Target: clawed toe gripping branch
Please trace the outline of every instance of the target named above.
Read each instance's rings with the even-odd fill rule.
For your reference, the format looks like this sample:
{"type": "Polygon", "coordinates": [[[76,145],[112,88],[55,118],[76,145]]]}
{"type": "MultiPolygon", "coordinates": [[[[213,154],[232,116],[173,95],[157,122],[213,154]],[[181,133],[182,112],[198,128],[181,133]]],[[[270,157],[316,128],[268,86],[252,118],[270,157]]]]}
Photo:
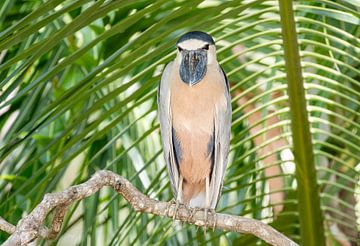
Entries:
{"type": "Polygon", "coordinates": [[[272,245],[277,245],[281,246],[290,245],[298,245],[268,225],[254,219],[237,216],[218,213],[209,213],[205,222],[204,211],[199,211],[195,213],[191,209],[181,204],[176,210],[176,204],[154,200],[148,197],[135,188],[129,181],[121,176],[110,171],[99,171],[91,178],[82,184],[70,187],[61,192],[46,194],[43,199],[29,214],[19,221],[16,226],[9,223],[0,217],[0,230],[4,231],[10,234],[9,238],[5,241],[4,246],[22,245],[26,245],[38,238],[53,239],[57,237],[60,231],[66,211],[69,205],[75,202],[83,199],[95,193],[105,186],[109,186],[126,199],[137,212],[150,213],[156,215],[172,218],[202,227],[206,225],[211,228],[237,232],[241,233],[252,234],[272,245]],[[48,214],[54,210],[54,216],[50,228],[48,228],[43,224],[48,214]]]}

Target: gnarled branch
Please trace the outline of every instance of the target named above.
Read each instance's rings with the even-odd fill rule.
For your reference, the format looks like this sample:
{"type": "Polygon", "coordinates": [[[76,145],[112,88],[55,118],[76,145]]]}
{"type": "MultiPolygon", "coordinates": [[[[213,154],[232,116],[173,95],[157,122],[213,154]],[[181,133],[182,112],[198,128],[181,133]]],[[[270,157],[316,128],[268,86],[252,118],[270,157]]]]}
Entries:
{"type": "MultiPolygon", "coordinates": [[[[199,226],[205,226],[204,215],[204,211],[197,211],[194,215],[192,210],[185,206],[181,205],[177,211],[174,204],[155,200],[148,197],[143,194],[138,190],[127,180],[121,176],[109,171],[98,171],[92,178],[82,184],[70,187],[61,192],[46,194],[41,202],[35,207],[31,213],[19,221],[16,227],[8,223],[0,217],[0,229],[11,234],[4,244],[4,246],[25,245],[39,237],[50,239],[54,239],[60,231],[63,220],[66,210],[70,204],[76,201],[81,200],[93,194],[105,186],[110,186],[127,200],[136,211],[162,216],[173,217],[174,213],[176,212],[175,218],[182,221],[199,226]],[[43,224],[47,216],[52,210],[56,210],[52,223],[51,228],[47,229],[43,224]]],[[[287,246],[298,245],[268,225],[254,219],[237,216],[217,213],[207,215],[207,227],[231,231],[248,234],[252,234],[272,245],[287,246]]]]}

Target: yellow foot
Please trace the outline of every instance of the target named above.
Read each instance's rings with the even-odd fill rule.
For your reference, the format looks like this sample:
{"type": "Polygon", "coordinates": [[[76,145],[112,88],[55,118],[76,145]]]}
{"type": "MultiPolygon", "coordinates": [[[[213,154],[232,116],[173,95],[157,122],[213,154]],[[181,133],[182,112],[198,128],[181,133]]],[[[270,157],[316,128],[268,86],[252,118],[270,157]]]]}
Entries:
{"type": "Polygon", "coordinates": [[[206,238],[207,226],[207,222],[208,208],[205,208],[204,211],[204,224],[205,222],[204,227],[204,235],[206,238]]]}
{"type": "Polygon", "coordinates": [[[176,204],[176,202],[174,198],[169,201],[167,206],[166,207],[166,216],[169,217],[170,217],[169,214],[170,207],[175,204],[176,204]]]}
{"type": "Polygon", "coordinates": [[[191,219],[192,220],[194,215],[199,211],[202,211],[203,209],[204,208],[196,207],[192,207],[190,208],[191,212],[191,213],[188,219],[188,221],[189,223],[191,219]]]}
{"type": "Polygon", "coordinates": [[[172,218],[173,216],[173,221],[175,221],[178,210],[181,204],[183,206],[185,205],[183,204],[177,200],[172,200],[172,201],[169,207],[175,204],[175,208],[172,218]]]}
{"type": "Polygon", "coordinates": [[[193,208],[191,208],[191,213],[188,219],[188,222],[192,222],[190,221],[192,220],[194,215],[199,211],[203,211],[204,213],[204,226],[203,226],[205,234],[206,235],[208,224],[208,215],[209,213],[213,215],[215,219],[214,223],[212,227],[214,228],[216,225],[216,219],[215,215],[216,213],[214,209],[205,208],[195,207],[193,208]]]}
{"type": "Polygon", "coordinates": [[[208,226],[212,227],[213,227],[213,231],[215,230],[216,224],[216,213],[214,209],[206,208],[204,208],[204,233],[206,237],[207,228],[208,226]],[[212,215],[214,219],[214,224],[211,226],[212,225],[208,225],[208,214],[212,215]]]}
{"type": "Polygon", "coordinates": [[[209,213],[212,214],[214,219],[214,223],[212,227],[213,227],[213,230],[214,232],[217,224],[217,218],[215,209],[209,209],[209,213]]]}
{"type": "Polygon", "coordinates": [[[177,200],[175,203],[175,208],[173,216],[173,221],[175,221],[177,212],[180,204],[177,200]]]}

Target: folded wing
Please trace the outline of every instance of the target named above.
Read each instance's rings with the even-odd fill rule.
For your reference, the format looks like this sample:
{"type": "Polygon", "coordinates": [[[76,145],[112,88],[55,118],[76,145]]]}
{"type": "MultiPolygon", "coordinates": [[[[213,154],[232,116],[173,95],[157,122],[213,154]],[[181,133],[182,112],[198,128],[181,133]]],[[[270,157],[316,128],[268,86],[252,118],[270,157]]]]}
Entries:
{"type": "Polygon", "coordinates": [[[221,68],[220,72],[222,73],[224,81],[226,103],[225,107],[222,105],[216,105],[215,111],[214,122],[214,130],[215,134],[214,141],[214,165],[212,171],[210,182],[210,207],[214,210],[216,206],[220,197],[223,184],[224,176],[227,164],[227,160],[229,149],[230,140],[231,122],[232,113],[231,106],[231,99],[229,89],[229,84],[226,76],[223,70],[221,68]]]}
{"type": "Polygon", "coordinates": [[[171,95],[170,90],[170,75],[173,61],[171,62],[165,67],[158,89],[158,98],[157,98],[159,114],[159,119],[161,131],[165,160],[169,174],[171,183],[171,186],[174,193],[174,197],[177,197],[177,191],[179,179],[179,173],[178,166],[176,163],[173,139],[172,132],[172,120],[170,104],[170,99],[171,95]]]}

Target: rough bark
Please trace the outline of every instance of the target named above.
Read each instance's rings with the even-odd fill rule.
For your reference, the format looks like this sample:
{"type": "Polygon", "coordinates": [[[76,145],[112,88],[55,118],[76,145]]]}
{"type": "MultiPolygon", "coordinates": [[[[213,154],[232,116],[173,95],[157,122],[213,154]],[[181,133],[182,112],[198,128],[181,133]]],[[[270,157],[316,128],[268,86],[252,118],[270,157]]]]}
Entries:
{"type": "Polygon", "coordinates": [[[195,212],[182,204],[176,212],[176,205],[172,203],[158,201],[150,198],[143,194],[138,190],[127,180],[121,176],[109,171],[99,171],[90,179],[82,184],[70,187],[61,192],[46,194],[41,202],[34,208],[32,212],[19,221],[16,227],[7,222],[0,217],[0,229],[10,234],[9,238],[5,241],[4,246],[25,245],[40,237],[48,239],[52,239],[56,238],[61,229],[64,216],[69,205],[76,201],[81,200],[95,193],[105,186],[109,186],[126,199],[137,212],[150,213],[156,215],[170,217],[174,217],[178,220],[199,226],[205,226],[208,228],[213,228],[242,233],[251,234],[263,240],[272,245],[277,245],[281,246],[290,245],[298,245],[268,225],[254,219],[237,216],[217,213],[208,213],[206,226],[204,218],[204,211],[200,210],[195,212]],[[50,229],[44,227],[44,222],[49,213],[54,210],[54,217],[50,229]]]}

